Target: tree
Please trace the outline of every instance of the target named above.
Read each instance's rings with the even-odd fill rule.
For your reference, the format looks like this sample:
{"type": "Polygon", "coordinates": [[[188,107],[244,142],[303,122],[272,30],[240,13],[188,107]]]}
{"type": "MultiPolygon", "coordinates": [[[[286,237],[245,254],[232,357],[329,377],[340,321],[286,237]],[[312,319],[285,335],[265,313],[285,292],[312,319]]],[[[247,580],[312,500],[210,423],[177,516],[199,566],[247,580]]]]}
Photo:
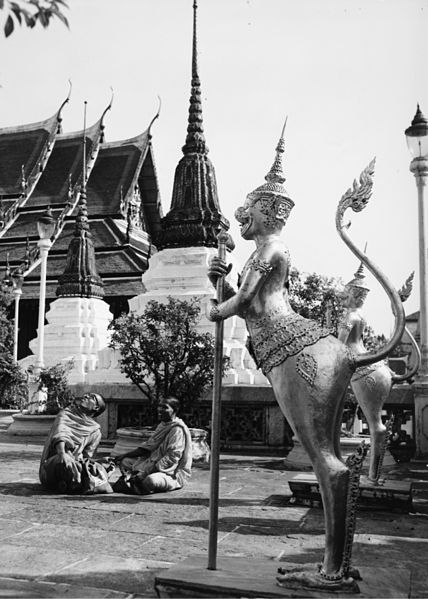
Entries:
{"type": "Polygon", "coordinates": [[[8,409],[15,408],[20,408],[23,401],[27,396],[27,380],[25,375],[17,364],[13,361],[13,348],[14,326],[13,321],[10,317],[10,308],[13,298],[9,281],[4,280],[0,286],[0,407],[8,409]]]}
{"type": "Polygon", "coordinates": [[[337,336],[337,329],[343,310],[340,294],[343,287],[342,280],[315,273],[308,274],[302,273],[297,269],[293,267],[290,271],[289,282],[289,297],[292,308],[299,314],[307,318],[316,320],[325,326],[330,326],[337,336]]]}
{"type": "Polygon", "coordinates": [[[5,37],[9,37],[13,33],[16,24],[24,25],[32,29],[39,22],[43,28],[47,28],[53,18],[58,19],[68,27],[68,21],[63,12],[64,8],[68,9],[68,4],[63,0],[0,0],[0,10],[5,11],[6,15],[4,27],[4,33],[5,37]]]}
{"type": "Polygon", "coordinates": [[[204,391],[212,384],[214,367],[214,337],[210,332],[202,333],[197,330],[197,325],[200,319],[200,302],[196,299],[185,301],[168,296],[166,304],[151,300],[141,315],[124,314],[110,324],[112,335],[110,346],[120,351],[121,357],[120,362],[121,370],[142,392],[149,401],[153,411],[160,398],[173,396],[180,400],[184,411],[195,401],[200,398],[204,391]]]}

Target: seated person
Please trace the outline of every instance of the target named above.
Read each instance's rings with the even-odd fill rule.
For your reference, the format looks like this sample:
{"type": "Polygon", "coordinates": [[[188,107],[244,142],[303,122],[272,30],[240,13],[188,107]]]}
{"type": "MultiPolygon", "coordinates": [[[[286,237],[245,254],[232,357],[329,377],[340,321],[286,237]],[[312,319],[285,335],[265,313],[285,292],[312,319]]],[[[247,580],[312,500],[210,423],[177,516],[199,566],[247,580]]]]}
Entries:
{"type": "Polygon", "coordinates": [[[113,485],[113,490],[117,492],[144,494],[171,491],[182,487],[191,474],[192,456],[192,443],[189,430],[185,424],[177,415],[180,405],[178,400],[174,398],[167,398],[160,402],[158,408],[158,415],[161,422],[148,440],[132,451],[116,456],[113,460],[119,464],[122,474],[121,478],[113,485]]]}
{"type": "Polygon", "coordinates": [[[108,463],[102,464],[91,459],[101,440],[101,433],[100,426],[94,419],[105,410],[105,402],[99,394],[93,393],[86,393],[83,397],[74,399],[70,405],[59,412],[53,424],[45,444],[40,463],[39,476],[42,485],[47,489],[62,493],[81,493],[85,494],[100,493],[111,493],[112,489],[108,481],[108,473],[115,467],[108,463]]]}

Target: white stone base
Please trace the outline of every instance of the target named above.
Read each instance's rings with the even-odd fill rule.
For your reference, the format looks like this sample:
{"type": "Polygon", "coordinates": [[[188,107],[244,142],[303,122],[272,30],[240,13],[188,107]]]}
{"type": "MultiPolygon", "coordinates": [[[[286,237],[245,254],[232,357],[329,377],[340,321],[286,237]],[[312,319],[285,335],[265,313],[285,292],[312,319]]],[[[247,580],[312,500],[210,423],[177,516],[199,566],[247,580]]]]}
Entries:
{"type": "MultiPolygon", "coordinates": [[[[52,302],[46,316],[48,323],[44,328],[44,365],[49,367],[63,361],[73,359],[75,365],[69,376],[69,383],[85,382],[88,372],[95,370],[98,363],[98,352],[107,347],[110,339],[109,324],[112,319],[108,304],[99,298],[62,297],[52,302]]],[[[24,367],[34,363],[35,356],[28,356],[19,363],[24,367]]],[[[38,337],[30,342],[30,349],[36,354],[38,350],[38,337]]]]}

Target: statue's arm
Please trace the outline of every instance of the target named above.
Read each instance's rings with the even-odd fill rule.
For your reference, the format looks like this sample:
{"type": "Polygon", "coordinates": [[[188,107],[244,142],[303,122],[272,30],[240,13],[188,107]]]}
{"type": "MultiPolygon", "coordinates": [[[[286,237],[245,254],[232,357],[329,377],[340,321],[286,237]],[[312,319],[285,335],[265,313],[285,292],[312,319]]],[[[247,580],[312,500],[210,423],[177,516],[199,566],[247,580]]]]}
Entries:
{"type": "Polygon", "coordinates": [[[211,300],[208,314],[207,315],[210,320],[215,321],[223,320],[236,314],[244,319],[251,303],[270,275],[274,268],[275,260],[266,258],[262,256],[256,256],[249,261],[244,269],[245,273],[239,289],[234,296],[218,304],[215,300],[211,300]]]}
{"type": "Polygon", "coordinates": [[[341,321],[338,327],[338,339],[345,344],[347,344],[349,337],[350,334],[353,328],[353,324],[351,320],[347,318],[345,318],[345,319],[341,321]]]}

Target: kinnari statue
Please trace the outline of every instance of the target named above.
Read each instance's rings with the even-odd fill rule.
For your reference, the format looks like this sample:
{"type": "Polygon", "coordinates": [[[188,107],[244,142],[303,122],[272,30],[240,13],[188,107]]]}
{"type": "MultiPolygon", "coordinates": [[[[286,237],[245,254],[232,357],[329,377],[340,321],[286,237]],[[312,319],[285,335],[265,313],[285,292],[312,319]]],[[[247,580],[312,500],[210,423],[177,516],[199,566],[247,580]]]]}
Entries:
{"type": "MultiPolygon", "coordinates": [[[[368,424],[370,436],[370,462],[368,478],[368,482],[375,484],[379,483],[385,451],[388,443],[392,421],[384,424],[381,418],[383,406],[391,391],[392,385],[409,380],[417,371],[420,365],[420,352],[416,342],[409,330],[405,328],[407,334],[411,342],[416,359],[413,366],[404,375],[397,375],[390,369],[385,361],[380,361],[357,369],[351,379],[351,386],[358,404],[361,408],[368,424]]],[[[364,273],[364,268],[362,262],[352,280],[347,283],[343,293],[346,307],[346,311],[339,325],[338,339],[347,344],[354,354],[367,353],[363,338],[366,323],[362,309],[369,290],[364,273]]],[[[413,273],[399,292],[400,298],[404,302],[411,293],[413,273]]]]}
{"type": "MultiPolygon", "coordinates": [[[[355,505],[358,492],[358,477],[365,451],[361,448],[346,465],[340,458],[339,441],[345,391],[356,369],[379,361],[388,355],[400,340],[404,327],[404,313],[398,293],[371,260],[352,243],[342,219],[348,207],[357,212],[363,209],[371,196],[374,161],[362,172],[360,179],[342,198],[337,209],[336,222],[339,234],[352,251],[377,278],[390,298],[395,318],[394,334],[384,347],[374,353],[355,353],[316,322],[302,317],[292,310],[288,299],[289,252],[281,237],[281,232],[294,205],[283,185],[282,154],[284,150],[283,132],[278,144],[274,163],[266,177],[266,182],[248,195],[243,207],[237,209],[235,215],[240,225],[242,239],[254,241],[256,246],[243,268],[239,289],[235,292],[230,285],[225,285],[225,300],[221,303],[211,300],[208,316],[213,322],[236,315],[245,319],[249,335],[249,348],[257,365],[268,378],[281,409],[308,454],[319,483],[323,502],[325,525],[325,551],[322,565],[307,565],[290,571],[283,567],[277,579],[279,585],[358,593],[357,573],[350,565],[355,519],[355,505]]],[[[215,285],[218,278],[230,270],[221,258],[213,258],[208,273],[211,282],[215,285]]]]}

